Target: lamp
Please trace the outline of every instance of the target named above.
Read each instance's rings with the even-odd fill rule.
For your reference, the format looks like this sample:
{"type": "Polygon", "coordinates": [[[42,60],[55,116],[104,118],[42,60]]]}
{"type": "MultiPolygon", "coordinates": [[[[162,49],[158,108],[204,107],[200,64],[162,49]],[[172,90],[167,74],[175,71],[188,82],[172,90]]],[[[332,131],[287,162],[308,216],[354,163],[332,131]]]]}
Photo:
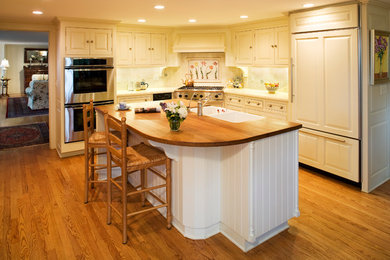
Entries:
{"type": "Polygon", "coordinates": [[[7,59],[3,59],[1,62],[0,68],[1,67],[3,71],[3,76],[1,77],[6,78],[6,71],[9,66],[9,61],[7,59]]]}

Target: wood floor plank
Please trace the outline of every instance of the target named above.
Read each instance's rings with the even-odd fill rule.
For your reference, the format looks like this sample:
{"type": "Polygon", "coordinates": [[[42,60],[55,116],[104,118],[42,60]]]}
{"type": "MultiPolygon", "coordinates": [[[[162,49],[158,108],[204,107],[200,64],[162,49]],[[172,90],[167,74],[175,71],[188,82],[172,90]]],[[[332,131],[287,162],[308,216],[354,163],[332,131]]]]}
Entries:
{"type": "MultiPolygon", "coordinates": [[[[184,237],[174,228],[166,230],[166,221],[157,211],[128,218],[128,242],[125,246],[121,242],[121,219],[114,214],[111,225],[106,225],[105,185],[97,185],[90,195],[91,201],[87,204],[83,204],[84,162],[83,156],[60,159],[55,151],[49,150],[47,145],[41,145],[0,151],[0,259],[17,259],[21,258],[34,259],[390,259],[390,182],[385,183],[371,194],[361,193],[359,188],[305,169],[299,170],[299,205],[301,216],[288,221],[291,227],[245,254],[220,233],[206,240],[192,240],[184,237]]],[[[135,202],[138,198],[132,198],[129,203],[129,208],[140,207],[135,202]]],[[[117,191],[114,196],[120,196],[117,191]]]]}

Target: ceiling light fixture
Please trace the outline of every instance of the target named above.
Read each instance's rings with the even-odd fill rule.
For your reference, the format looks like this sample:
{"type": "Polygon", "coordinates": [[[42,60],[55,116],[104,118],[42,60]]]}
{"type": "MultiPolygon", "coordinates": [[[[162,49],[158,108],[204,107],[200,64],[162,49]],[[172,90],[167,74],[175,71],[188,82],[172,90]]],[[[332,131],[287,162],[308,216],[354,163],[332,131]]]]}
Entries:
{"type": "Polygon", "coordinates": [[[194,23],[198,20],[194,19],[189,19],[188,22],[193,23],[194,23]]]}
{"type": "Polygon", "coordinates": [[[165,8],[165,6],[161,5],[155,5],[154,8],[160,10],[165,8]]]}
{"type": "Polygon", "coordinates": [[[147,22],[146,21],[145,19],[138,19],[138,22],[143,23],[147,22]]]}
{"type": "Polygon", "coordinates": [[[305,8],[309,8],[314,6],[315,5],[311,3],[307,3],[302,6],[305,8]]]}
{"type": "Polygon", "coordinates": [[[42,15],[43,13],[44,12],[37,10],[32,11],[33,14],[38,15],[42,15]]]}
{"type": "Polygon", "coordinates": [[[249,17],[246,15],[241,15],[240,18],[243,19],[247,19],[249,17]]]}

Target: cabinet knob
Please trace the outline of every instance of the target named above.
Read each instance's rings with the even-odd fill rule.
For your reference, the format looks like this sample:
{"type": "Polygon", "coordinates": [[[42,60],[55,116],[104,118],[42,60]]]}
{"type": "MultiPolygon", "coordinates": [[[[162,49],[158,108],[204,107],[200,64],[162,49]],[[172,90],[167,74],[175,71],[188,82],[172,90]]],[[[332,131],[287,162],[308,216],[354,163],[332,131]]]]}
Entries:
{"type": "Polygon", "coordinates": [[[133,48],[129,48],[130,52],[132,49],[133,48]]]}
{"type": "Polygon", "coordinates": [[[154,48],[152,48],[150,49],[154,50],[154,48]]]}
{"type": "Polygon", "coordinates": [[[233,100],[231,99],[233,98],[229,98],[229,101],[233,100]]]}
{"type": "Polygon", "coordinates": [[[93,40],[89,41],[92,43],[93,43],[93,40]]]}
{"type": "Polygon", "coordinates": [[[241,102],[241,99],[239,99],[238,102],[241,102]]]}
{"type": "Polygon", "coordinates": [[[246,102],[249,104],[252,102],[248,101],[246,102]]]}
{"type": "Polygon", "coordinates": [[[258,107],[260,104],[261,103],[257,103],[258,107]]]}
{"type": "Polygon", "coordinates": [[[250,49],[252,49],[252,46],[249,46],[250,49]]]}
{"type": "Polygon", "coordinates": [[[89,40],[87,40],[86,43],[89,43],[89,40]]]}
{"type": "Polygon", "coordinates": [[[277,48],[277,45],[274,45],[275,48],[277,48]]]}
{"type": "Polygon", "coordinates": [[[281,106],[280,109],[283,109],[283,106],[281,106]]]}
{"type": "Polygon", "coordinates": [[[269,107],[271,108],[272,106],[270,103],[269,107]]]}

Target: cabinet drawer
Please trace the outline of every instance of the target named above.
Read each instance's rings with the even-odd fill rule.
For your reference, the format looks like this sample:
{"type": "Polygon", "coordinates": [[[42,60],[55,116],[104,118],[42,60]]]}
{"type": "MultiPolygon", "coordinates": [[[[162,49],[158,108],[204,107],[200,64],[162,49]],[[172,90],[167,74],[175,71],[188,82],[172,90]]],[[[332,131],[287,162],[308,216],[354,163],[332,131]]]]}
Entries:
{"type": "Polygon", "coordinates": [[[130,97],[117,97],[118,103],[121,102],[131,103],[144,102],[151,101],[153,100],[152,96],[134,96],[130,97]]]}
{"type": "Polygon", "coordinates": [[[286,113],[287,109],[287,105],[286,103],[271,101],[265,101],[264,111],[271,112],[284,113],[282,114],[286,113]]]}
{"type": "Polygon", "coordinates": [[[238,106],[227,103],[225,104],[225,108],[237,111],[239,111],[243,112],[243,110],[244,110],[242,106],[238,106]]]}
{"type": "Polygon", "coordinates": [[[345,178],[357,182],[359,181],[359,141],[357,140],[338,136],[306,129],[301,129],[299,132],[299,161],[306,164],[345,178]]]}
{"type": "Polygon", "coordinates": [[[263,106],[263,100],[262,100],[247,98],[245,101],[245,105],[250,109],[258,109],[262,110],[263,106]]]}
{"type": "Polygon", "coordinates": [[[225,103],[237,106],[243,106],[244,104],[244,98],[239,96],[230,96],[230,94],[227,98],[227,102],[225,103]]]}

